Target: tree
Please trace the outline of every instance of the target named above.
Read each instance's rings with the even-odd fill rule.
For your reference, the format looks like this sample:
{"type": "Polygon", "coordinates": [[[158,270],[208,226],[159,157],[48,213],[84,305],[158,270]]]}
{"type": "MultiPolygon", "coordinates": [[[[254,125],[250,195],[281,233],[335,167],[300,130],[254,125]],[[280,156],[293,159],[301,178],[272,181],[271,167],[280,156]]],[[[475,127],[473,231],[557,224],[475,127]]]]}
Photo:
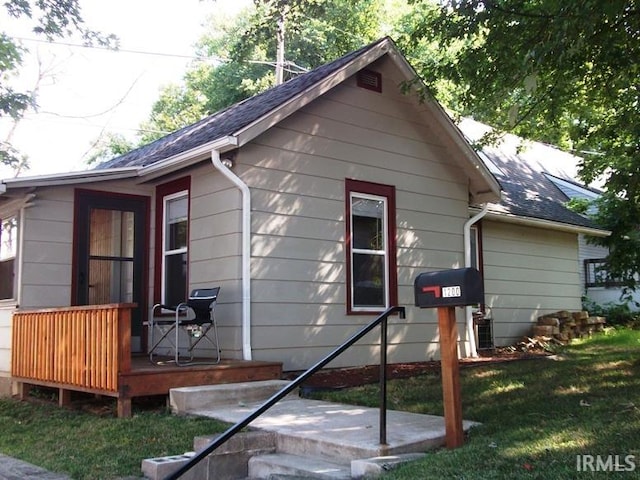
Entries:
{"type": "Polygon", "coordinates": [[[244,12],[233,21],[217,22],[199,43],[197,57],[215,59],[207,63],[198,61],[185,73],[183,86],[167,86],[153,107],[149,121],[143,125],[142,143],[146,143],[228,106],[265,90],[275,84],[274,65],[276,57],[276,28],[278,19],[285,10],[286,36],[285,80],[306,70],[314,68],[358,48],[380,36],[385,0],[366,0],[358,2],[347,0],[255,0],[255,8],[244,12]]]}
{"type": "Polygon", "coordinates": [[[587,183],[601,176],[606,179],[606,193],[601,199],[598,220],[603,227],[612,230],[611,237],[595,240],[610,248],[609,271],[612,276],[625,278],[630,288],[636,285],[631,274],[640,271],[640,236],[637,229],[640,216],[640,119],[640,8],[635,0],[450,0],[441,3],[437,14],[418,21],[411,39],[414,45],[427,39],[440,41],[444,48],[453,48],[457,53],[437,64],[426,64],[422,73],[430,88],[441,98],[441,86],[450,83],[456,86],[455,106],[460,113],[470,115],[504,130],[510,130],[526,138],[553,143],[582,156],[581,177],[587,183]]]}
{"type": "MultiPolygon", "coordinates": [[[[33,21],[33,32],[50,40],[59,37],[67,37],[76,34],[80,35],[85,44],[97,44],[113,48],[117,46],[117,38],[112,35],[105,35],[87,28],[84,24],[80,11],[78,0],[8,0],[3,4],[10,17],[14,19],[27,18],[33,21]]],[[[37,108],[36,96],[34,91],[16,91],[10,85],[10,79],[19,70],[25,50],[6,34],[0,31],[0,117],[11,117],[14,128],[29,108],[37,108]]],[[[26,166],[27,159],[11,146],[10,135],[4,140],[0,141],[0,163],[6,165],[18,171],[26,166]]]]}

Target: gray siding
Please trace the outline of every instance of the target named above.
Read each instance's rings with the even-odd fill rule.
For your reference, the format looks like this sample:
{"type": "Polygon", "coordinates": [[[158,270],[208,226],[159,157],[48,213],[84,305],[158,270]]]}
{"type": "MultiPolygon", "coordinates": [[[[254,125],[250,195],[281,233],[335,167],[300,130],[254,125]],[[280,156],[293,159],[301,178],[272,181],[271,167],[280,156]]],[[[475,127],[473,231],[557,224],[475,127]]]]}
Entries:
{"type": "MultiPolygon", "coordinates": [[[[390,324],[390,361],[419,361],[436,357],[438,349],[435,313],[413,308],[413,282],[416,274],[428,269],[454,268],[463,265],[462,228],[467,216],[468,194],[466,174],[448,158],[448,151],[418,112],[421,107],[399,92],[382,64],[384,93],[380,94],[359,88],[351,78],[323,97],[313,102],[240,150],[235,169],[252,190],[252,345],[255,359],[284,361],[285,370],[299,369],[309,366],[374,317],[364,315],[346,315],[345,216],[344,180],[348,178],[396,186],[396,202],[398,282],[399,304],[409,306],[406,320],[393,319],[390,324]]],[[[378,332],[362,340],[357,347],[335,361],[333,366],[366,364],[378,362],[378,332]]]]}
{"type": "Polygon", "coordinates": [[[14,309],[13,305],[5,304],[0,307],[0,396],[6,396],[10,394],[10,382],[9,382],[11,366],[11,316],[14,309]]]}
{"type": "Polygon", "coordinates": [[[191,181],[190,231],[189,236],[189,282],[190,288],[221,286],[221,290],[216,308],[215,315],[218,324],[222,354],[226,358],[242,358],[241,329],[242,301],[241,278],[241,196],[239,190],[215,170],[211,162],[207,162],[190,171],[191,181]]]}
{"type": "MultiPolygon", "coordinates": [[[[69,306],[71,297],[71,280],[73,248],[73,211],[74,189],[69,187],[38,188],[32,207],[25,209],[23,262],[21,308],[39,308],[61,306],[69,306]]],[[[123,182],[107,182],[93,185],[84,186],[82,188],[140,195],[150,194],[149,187],[127,184],[123,182]]]]}
{"type": "Polygon", "coordinates": [[[577,234],[566,233],[492,221],[483,221],[482,233],[483,237],[483,259],[485,286],[485,297],[493,318],[494,338],[496,345],[507,345],[519,340],[523,335],[530,334],[531,328],[539,315],[559,310],[581,310],[581,292],[579,280],[578,243],[577,234]]]}

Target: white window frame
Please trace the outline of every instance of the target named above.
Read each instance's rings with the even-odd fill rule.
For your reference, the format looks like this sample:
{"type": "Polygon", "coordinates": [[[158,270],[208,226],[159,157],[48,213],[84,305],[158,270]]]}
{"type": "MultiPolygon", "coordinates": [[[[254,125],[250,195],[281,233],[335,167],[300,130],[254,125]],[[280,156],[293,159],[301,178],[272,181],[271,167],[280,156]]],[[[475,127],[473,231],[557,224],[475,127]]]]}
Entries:
{"type": "Polygon", "coordinates": [[[351,190],[349,199],[350,231],[350,241],[351,247],[350,264],[351,276],[350,280],[351,304],[351,310],[354,312],[362,312],[383,311],[389,307],[390,299],[390,293],[389,240],[388,211],[389,211],[388,198],[384,196],[362,193],[351,190]],[[373,306],[356,306],[355,301],[355,291],[354,258],[355,254],[366,254],[383,256],[384,274],[384,305],[379,307],[373,306]],[[356,248],[353,245],[354,226],[353,203],[354,198],[359,198],[367,200],[382,201],[383,205],[383,227],[382,235],[384,243],[384,248],[379,250],[356,248]]]}
{"type": "Polygon", "coordinates": [[[0,302],[9,303],[15,302],[17,299],[17,294],[19,283],[19,269],[18,258],[20,246],[20,240],[22,236],[20,216],[16,213],[0,217],[0,228],[2,232],[0,232],[0,242],[4,242],[4,236],[3,234],[5,222],[14,219],[16,223],[13,233],[12,244],[13,244],[10,255],[0,257],[0,262],[4,262],[13,261],[13,278],[12,293],[11,297],[4,298],[0,298],[0,302]]]}
{"type": "MultiPolygon", "coordinates": [[[[189,190],[183,190],[164,196],[163,199],[162,246],[161,297],[162,304],[166,302],[166,291],[167,287],[166,282],[166,269],[167,257],[174,255],[187,254],[188,256],[188,241],[186,246],[178,249],[167,250],[167,244],[168,240],[167,236],[168,218],[168,205],[170,201],[183,198],[186,200],[188,206],[189,190]]],[[[186,220],[188,225],[188,210],[186,220]]]]}

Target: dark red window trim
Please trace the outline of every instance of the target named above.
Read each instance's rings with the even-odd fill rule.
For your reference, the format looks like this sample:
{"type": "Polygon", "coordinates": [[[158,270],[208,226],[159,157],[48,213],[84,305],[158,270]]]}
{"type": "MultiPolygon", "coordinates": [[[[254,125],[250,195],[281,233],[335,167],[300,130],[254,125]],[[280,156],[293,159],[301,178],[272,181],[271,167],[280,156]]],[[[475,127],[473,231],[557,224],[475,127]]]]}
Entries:
{"type": "MultiPolygon", "coordinates": [[[[155,215],[155,244],[154,262],[155,266],[154,271],[154,285],[153,300],[154,304],[160,303],[162,295],[162,282],[163,248],[162,239],[164,215],[164,197],[183,191],[187,190],[188,208],[188,221],[190,224],[190,193],[191,177],[186,176],[158,186],[156,188],[155,215]]],[[[187,235],[188,242],[190,235],[190,228],[188,228],[187,235]]],[[[187,263],[187,285],[188,283],[188,265],[187,263]]],[[[189,256],[189,251],[187,251],[187,259],[189,256]]],[[[185,299],[188,293],[188,292],[185,292],[185,299]]]]}
{"type": "MultiPolygon", "coordinates": [[[[150,221],[149,217],[150,199],[144,196],[109,191],[75,188],[74,191],[73,249],[72,256],[72,265],[71,288],[70,305],[74,306],[78,305],[77,292],[77,284],[78,280],[77,276],[78,270],[78,245],[80,234],[80,213],[79,204],[86,198],[90,196],[98,198],[117,198],[144,199],[146,202],[146,211],[145,216],[146,222],[145,229],[146,233],[144,241],[146,246],[149,246],[149,240],[150,221]]],[[[149,255],[145,254],[142,260],[142,271],[144,272],[142,289],[146,297],[149,285],[149,275],[148,271],[149,259],[149,255]]],[[[143,320],[146,319],[146,313],[143,313],[143,320]]]]}
{"type": "Polygon", "coordinates": [[[346,268],[347,276],[346,281],[347,299],[346,303],[348,315],[379,314],[381,311],[364,311],[360,310],[354,311],[351,299],[352,295],[352,283],[351,260],[352,253],[351,244],[351,211],[350,196],[352,192],[386,197],[388,210],[387,215],[388,228],[387,237],[388,250],[389,306],[398,305],[397,257],[396,224],[396,211],[395,190],[394,186],[350,179],[345,179],[345,213],[346,235],[345,239],[346,247],[346,268]]]}

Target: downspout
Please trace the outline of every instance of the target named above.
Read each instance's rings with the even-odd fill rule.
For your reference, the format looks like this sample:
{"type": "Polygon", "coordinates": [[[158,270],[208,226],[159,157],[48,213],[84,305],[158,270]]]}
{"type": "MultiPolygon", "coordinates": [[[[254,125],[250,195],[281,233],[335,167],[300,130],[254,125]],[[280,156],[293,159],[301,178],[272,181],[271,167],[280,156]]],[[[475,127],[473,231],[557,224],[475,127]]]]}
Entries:
{"type": "Polygon", "coordinates": [[[222,162],[220,158],[220,151],[213,149],[211,152],[211,157],[214,167],[235,185],[240,191],[242,195],[242,215],[241,230],[242,257],[241,261],[242,281],[242,338],[243,360],[252,360],[251,335],[251,295],[250,286],[251,282],[250,273],[250,261],[251,221],[251,195],[249,187],[236,175],[226,166],[222,162]]]}
{"type": "Polygon", "coordinates": [[[25,237],[24,232],[26,212],[26,209],[33,206],[32,200],[37,196],[31,192],[25,197],[25,201],[20,208],[18,220],[18,236],[19,242],[16,259],[17,266],[17,270],[16,274],[17,280],[14,285],[17,285],[16,299],[16,303],[19,308],[22,304],[23,287],[22,283],[24,263],[25,258],[24,253],[25,237]]]}
{"type": "MultiPolygon", "coordinates": [[[[464,237],[464,249],[465,267],[471,267],[471,226],[477,222],[485,216],[489,208],[489,204],[485,203],[481,211],[477,214],[469,219],[464,225],[463,231],[464,237]]],[[[473,359],[478,357],[477,347],[475,339],[475,331],[473,322],[472,307],[467,305],[465,308],[465,314],[467,335],[469,342],[470,350],[469,354],[473,359]]]]}

